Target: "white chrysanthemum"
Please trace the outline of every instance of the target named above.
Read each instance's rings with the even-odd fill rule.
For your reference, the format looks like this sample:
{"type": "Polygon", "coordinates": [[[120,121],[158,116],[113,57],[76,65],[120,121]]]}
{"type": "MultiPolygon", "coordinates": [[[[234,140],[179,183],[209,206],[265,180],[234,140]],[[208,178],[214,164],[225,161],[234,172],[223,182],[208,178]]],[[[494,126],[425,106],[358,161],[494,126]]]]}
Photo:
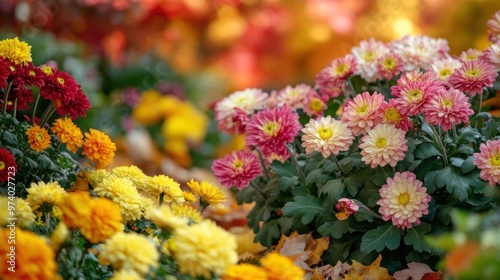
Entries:
{"type": "Polygon", "coordinates": [[[390,48],[380,41],[379,42],[372,38],[368,40],[361,41],[359,46],[352,48],[351,52],[354,56],[356,60],[357,66],[357,73],[364,79],[369,82],[374,82],[378,77],[377,60],[384,55],[390,52],[390,48]]]}
{"type": "Polygon", "coordinates": [[[486,50],[484,52],[481,56],[481,58],[485,59],[487,61],[492,65],[495,67],[495,71],[500,71],[500,42],[498,42],[493,44],[486,50]]]}
{"type": "Polygon", "coordinates": [[[448,42],[444,39],[434,39],[427,36],[419,35],[421,36],[411,36],[407,35],[399,40],[392,41],[390,44],[393,49],[402,59],[406,71],[410,71],[417,70],[421,68],[425,69],[429,69],[430,65],[437,59],[444,58],[449,52],[448,42]]]}
{"type": "Polygon", "coordinates": [[[448,81],[449,78],[454,71],[454,70],[458,68],[463,64],[458,60],[454,59],[450,57],[451,58],[446,58],[438,60],[432,63],[430,68],[432,72],[436,73],[436,77],[441,80],[448,81]]]}
{"type": "Polygon", "coordinates": [[[372,168],[379,166],[384,166],[388,164],[394,167],[399,161],[403,159],[408,148],[406,144],[408,142],[405,138],[405,131],[397,128],[391,124],[379,124],[371,130],[361,139],[362,143],[358,146],[361,150],[362,159],[366,164],[370,164],[372,168]]]}
{"type": "Polygon", "coordinates": [[[330,116],[323,117],[318,120],[311,119],[309,123],[302,129],[303,134],[302,139],[302,146],[306,148],[306,154],[310,154],[314,151],[319,151],[325,158],[332,154],[336,155],[341,151],[348,150],[354,138],[353,134],[346,124],[341,121],[335,120],[330,116]]]}

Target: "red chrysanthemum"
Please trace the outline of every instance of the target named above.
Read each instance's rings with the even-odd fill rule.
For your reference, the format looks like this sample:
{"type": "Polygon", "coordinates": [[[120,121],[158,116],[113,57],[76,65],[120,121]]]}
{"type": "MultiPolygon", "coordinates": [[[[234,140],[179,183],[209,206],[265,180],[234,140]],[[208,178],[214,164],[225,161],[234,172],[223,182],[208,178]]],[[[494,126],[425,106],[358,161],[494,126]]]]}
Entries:
{"type": "Polygon", "coordinates": [[[68,100],[60,105],[56,110],[57,114],[61,116],[69,115],[72,119],[76,119],[80,116],[85,117],[87,112],[91,107],[91,103],[86,95],[81,89],[80,85],[78,85],[78,89],[73,100],[68,100]]]}
{"type": "Polygon", "coordinates": [[[353,99],[348,101],[343,111],[341,118],[342,122],[347,123],[353,134],[355,136],[366,133],[377,124],[381,121],[378,117],[378,111],[381,106],[384,102],[384,95],[375,92],[371,96],[369,92],[364,92],[363,94],[359,94],[353,99]]]}
{"type": "Polygon", "coordinates": [[[458,90],[452,88],[448,90],[442,88],[436,92],[425,106],[425,117],[427,122],[432,125],[440,125],[444,131],[449,130],[453,125],[461,123],[468,123],[470,115],[474,113],[468,100],[467,96],[458,90]]]}
{"type": "Polygon", "coordinates": [[[450,77],[449,81],[452,86],[461,91],[470,95],[470,96],[474,96],[477,94],[482,94],[483,90],[483,87],[492,87],[496,77],[499,75],[495,70],[495,67],[482,60],[465,61],[460,68],[456,69],[450,77]]]}
{"type": "Polygon", "coordinates": [[[0,148],[0,182],[4,182],[8,180],[9,177],[9,172],[10,174],[13,179],[13,176],[17,170],[17,166],[15,162],[14,156],[5,148],[0,148]]]}
{"type": "Polygon", "coordinates": [[[257,146],[266,156],[274,153],[285,156],[289,154],[285,145],[290,142],[293,142],[294,138],[302,127],[299,122],[299,115],[295,113],[286,105],[282,107],[276,107],[272,109],[267,108],[264,110],[252,115],[251,120],[247,125],[246,130],[246,144],[249,146],[257,146]]]}
{"type": "Polygon", "coordinates": [[[11,73],[10,66],[10,64],[8,60],[5,60],[0,58],[0,88],[6,88],[7,84],[7,79],[11,73]]]}
{"type": "Polygon", "coordinates": [[[14,71],[12,71],[11,78],[14,84],[20,87],[29,86],[35,86],[39,88],[43,86],[45,76],[41,69],[34,66],[33,63],[30,62],[26,64],[21,64],[15,65],[14,71]]]}
{"type": "Polygon", "coordinates": [[[490,140],[480,145],[480,153],[474,153],[474,163],[480,170],[480,177],[485,180],[488,181],[491,186],[495,186],[495,185],[500,183],[500,140],[490,140]]]}
{"type": "Polygon", "coordinates": [[[338,89],[344,82],[349,76],[353,75],[356,71],[356,61],[353,55],[347,55],[347,56],[333,60],[331,64],[327,67],[322,70],[316,77],[316,85],[319,89],[322,95],[326,95],[332,98],[339,96],[341,92],[338,89]]]}
{"type": "MultiPolygon", "coordinates": [[[[56,68],[52,68],[52,74],[48,74],[46,73],[44,80],[44,86],[40,90],[40,95],[46,99],[50,100],[55,102],[57,109],[62,103],[67,104],[75,99],[79,88],[77,82],[67,72],[61,71],[56,68]]],[[[41,70],[44,71],[49,71],[47,70],[41,70]]]]}
{"type": "Polygon", "coordinates": [[[212,167],[212,171],[222,185],[227,188],[235,186],[240,190],[248,186],[253,179],[262,173],[262,167],[259,162],[259,160],[255,154],[248,150],[244,150],[240,151],[233,151],[231,155],[228,155],[223,158],[214,161],[212,167]]]}

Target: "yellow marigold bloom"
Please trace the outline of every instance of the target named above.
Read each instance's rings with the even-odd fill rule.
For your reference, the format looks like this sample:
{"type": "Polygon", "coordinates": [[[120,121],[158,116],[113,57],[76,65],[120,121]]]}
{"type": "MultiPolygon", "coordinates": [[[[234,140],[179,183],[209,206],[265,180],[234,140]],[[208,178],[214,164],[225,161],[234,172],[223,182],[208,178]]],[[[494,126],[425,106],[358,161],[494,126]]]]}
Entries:
{"type": "Polygon", "coordinates": [[[79,148],[83,146],[83,135],[79,127],[75,125],[71,119],[67,117],[63,118],[60,118],[54,121],[53,125],[51,129],[53,133],[55,133],[62,143],[65,143],[68,150],[74,153],[76,153],[79,148]]]}
{"type": "Polygon", "coordinates": [[[11,251],[11,247],[8,242],[11,233],[9,228],[4,228],[0,230],[0,254],[0,278],[3,279],[15,280],[36,279],[42,280],[47,279],[54,279],[57,272],[57,265],[55,261],[55,254],[44,238],[40,237],[29,231],[15,229],[15,272],[9,271],[10,263],[9,265],[11,251]]]}
{"type": "Polygon", "coordinates": [[[263,268],[266,272],[269,280],[304,280],[304,273],[303,269],[293,263],[292,260],[275,252],[271,252],[265,257],[261,259],[261,264],[263,268]]]}
{"type": "Polygon", "coordinates": [[[67,195],[63,204],[59,206],[63,214],[62,216],[62,220],[70,229],[80,228],[81,226],[89,221],[91,213],[91,208],[94,201],[90,196],[88,192],[78,191],[80,192],[71,192],[67,195]]]}
{"type": "Polygon", "coordinates": [[[146,191],[150,194],[155,197],[159,197],[162,193],[164,194],[163,199],[165,202],[169,203],[173,202],[178,203],[184,203],[185,200],[180,187],[180,184],[176,182],[171,178],[167,176],[163,175],[156,175],[158,176],[148,177],[146,187],[146,191]]]}
{"type": "Polygon", "coordinates": [[[109,200],[104,198],[97,198],[92,205],[91,210],[90,219],[82,223],[80,229],[83,236],[93,244],[100,243],[105,241],[119,231],[123,231],[123,226],[121,222],[122,218],[120,212],[120,208],[116,204],[109,200]]]}
{"type": "Polygon", "coordinates": [[[192,203],[196,202],[196,200],[197,200],[195,195],[192,192],[184,191],[182,193],[184,197],[185,201],[185,202],[192,203]]]}
{"type": "Polygon", "coordinates": [[[204,220],[203,216],[201,214],[198,210],[193,207],[189,205],[185,205],[173,204],[171,206],[172,211],[175,216],[188,218],[196,223],[198,223],[204,220]]]}
{"type": "Polygon", "coordinates": [[[122,166],[116,167],[111,170],[111,174],[121,178],[127,178],[131,180],[139,191],[146,191],[146,183],[148,176],[145,175],[142,170],[137,167],[137,166],[132,165],[130,166],[122,166]]]}
{"type": "Polygon", "coordinates": [[[59,222],[58,224],[52,233],[49,240],[50,241],[50,245],[56,252],[60,247],[67,239],[68,235],[69,232],[67,227],[63,222],[59,222]]]}
{"type": "Polygon", "coordinates": [[[243,263],[238,265],[231,265],[227,270],[221,277],[221,280],[267,280],[267,275],[265,271],[261,268],[257,266],[243,263]]]}
{"type": "Polygon", "coordinates": [[[36,212],[41,208],[42,212],[47,212],[47,210],[52,208],[52,206],[58,206],[62,205],[67,194],[65,190],[60,186],[58,182],[50,182],[48,183],[41,182],[37,183],[31,183],[31,187],[27,190],[28,194],[27,199],[28,204],[29,204],[34,212],[36,212]],[[48,207],[45,209],[43,208],[48,207]]]}
{"type": "Polygon", "coordinates": [[[179,228],[174,232],[173,239],[172,253],[179,266],[179,272],[188,274],[194,278],[200,277],[211,278],[212,272],[218,275],[223,274],[230,265],[236,264],[238,258],[236,250],[237,246],[236,239],[233,235],[219,227],[213,221],[205,220],[203,222],[186,227],[179,228]]]}
{"type": "Polygon", "coordinates": [[[169,230],[173,231],[180,227],[188,225],[188,219],[185,217],[178,216],[173,213],[169,206],[164,205],[159,208],[151,208],[149,211],[149,216],[152,221],[160,228],[169,230]]]}
{"type": "Polygon", "coordinates": [[[154,243],[147,237],[134,233],[129,233],[119,232],[114,235],[103,244],[101,246],[101,252],[99,255],[99,262],[103,265],[110,265],[116,270],[132,270],[143,276],[149,272],[151,266],[155,268],[159,266],[159,253],[154,243]]]}
{"type": "Polygon", "coordinates": [[[26,134],[28,137],[28,143],[30,144],[30,148],[36,151],[40,152],[46,149],[50,146],[51,142],[50,140],[51,140],[47,130],[37,125],[34,126],[27,129],[26,134]]]}
{"type": "Polygon", "coordinates": [[[110,280],[142,280],[143,278],[136,272],[132,270],[122,270],[118,271],[115,271],[115,272],[111,278],[108,279],[110,280]]]}
{"type": "Polygon", "coordinates": [[[24,200],[20,198],[16,198],[12,201],[8,197],[4,196],[0,196],[0,205],[3,207],[0,207],[0,227],[9,223],[10,222],[9,218],[16,218],[16,225],[23,227],[29,227],[35,223],[35,219],[36,217],[28,203],[24,200]],[[12,205],[12,203],[9,205],[9,202],[13,202],[15,207],[14,216],[11,216],[11,212],[8,206],[12,205]]]}
{"type": "Polygon", "coordinates": [[[98,130],[90,128],[89,132],[85,132],[85,139],[83,145],[83,150],[82,155],[84,155],[93,162],[98,164],[96,166],[98,169],[107,167],[112,161],[115,155],[116,147],[115,143],[112,142],[108,135],[98,130]]]}
{"type": "Polygon", "coordinates": [[[31,46],[27,43],[23,41],[19,41],[17,37],[13,39],[5,39],[0,41],[0,56],[14,64],[32,62],[31,51],[31,46]]]}
{"type": "Polygon", "coordinates": [[[110,175],[108,171],[104,169],[98,169],[90,172],[85,172],[90,184],[95,188],[98,187],[103,180],[110,175]]]}
{"type": "Polygon", "coordinates": [[[132,181],[127,178],[120,178],[112,175],[105,178],[98,187],[94,188],[95,193],[99,196],[108,198],[119,205],[123,219],[126,221],[141,219],[146,209],[144,203],[144,199],[133,185],[132,181]]]}
{"type": "Polygon", "coordinates": [[[192,178],[187,184],[191,191],[200,197],[200,199],[217,208],[224,208],[223,202],[227,201],[224,193],[218,188],[214,186],[203,180],[199,183],[192,178]]]}

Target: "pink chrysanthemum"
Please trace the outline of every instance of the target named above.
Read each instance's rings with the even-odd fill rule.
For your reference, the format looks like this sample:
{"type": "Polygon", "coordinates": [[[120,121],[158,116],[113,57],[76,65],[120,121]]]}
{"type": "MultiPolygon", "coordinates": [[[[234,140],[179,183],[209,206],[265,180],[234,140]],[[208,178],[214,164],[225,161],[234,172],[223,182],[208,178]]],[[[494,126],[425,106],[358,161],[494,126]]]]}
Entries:
{"type": "Polygon", "coordinates": [[[359,146],[361,150],[362,160],[373,168],[380,166],[384,166],[388,164],[393,167],[401,160],[405,157],[405,153],[408,149],[407,144],[406,146],[407,141],[405,138],[405,131],[401,130],[390,124],[379,124],[369,131],[368,134],[363,137],[359,146]]]}
{"type": "Polygon", "coordinates": [[[218,128],[223,131],[228,133],[232,133],[237,131],[233,122],[234,108],[239,108],[249,115],[254,113],[257,110],[261,110],[265,108],[268,95],[261,90],[253,88],[255,89],[246,89],[242,91],[237,91],[226,97],[216,104],[214,109],[215,113],[215,118],[218,124],[218,128]]]}
{"type": "Polygon", "coordinates": [[[500,41],[500,11],[497,11],[492,17],[492,18],[487,21],[489,40],[494,43],[500,41]]]}
{"type": "Polygon", "coordinates": [[[399,75],[404,69],[401,57],[394,52],[390,52],[380,57],[377,61],[378,78],[383,79],[389,80],[399,75]]]}
{"type": "Polygon", "coordinates": [[[342,199],[339,199],[337,204],[335,207],[337,211],[336,216],[338,220],[344,220],[348,218],[351,215],[355,213],[359,210],[359,205],[356,204],[356,202],[350,199],[344,198],[340,198],[342,199]]]}
{"type": "Polygon", "coordinates": [[[247,113],[239,108],[234,108],[233,111],[232,116],[233,130],[236,134],[240,135],[244,133],[246,128],[246,125],[250,119],[247,113]]]}
{"type": "Polygon", "coordinates": [[[480,57],[480,59],[482,59],[491,65],[495,66],[495,71],[500,71],[500,42],[496,42],[486,49],[480,57]]]}
{"type": "Polygon", "coordinates": [[[480,153],[474,153],[474,163],[480,170],[480,177],[484,180],[489,181],[490,186],[494,186],[500,183],[500,140],[489,140],[480,145],[480,153]]]}
{"type": "Polygon", "coordinates": [[[294,87],[289,86],[279,91],[275,92],[275,101],[276,106],[282,106],[286,104],[288,106],[295,109],[300,109],[304,107],[306,100],[310,94],[315,93],[314,89],[308,85],[304,84],[300,84],[294,87]]]}
{"type": "Polygon", "coordinates": [[[424,82],[410,82],[402,88],[399,97],[395,99],[395,104],[402,113],[406,115],[411,116],[424,112],[424,105],[428,102],[432,95],[439,87],[434,87],[432,84],[424,82]]]}
{"type": "Polygon", "coordinates": [[[490,65],[482,60],[465,61],[460,68],[456,69],[454,73],[450,76],[449,82],[457,89],[470,95],[470,96],[474,96],[477,94],[482,94],[483,90],[483,87],[491,87],[496,78],[498,74],[495,70],[494,66],[490,65]]]}
{"type": "Polygon", "coordinates": [[[435,73],[437,78],[443,81],[448,81],[450,76],[455,70],[455,69],[459,68],[462,64],[460,61],[452,58],[447,58],[439,60],[438,60],[433,63],[430,70],[431,71],[435,73]]]}
{"type": "Polygon", "coordinates": [[[408,116],[401,112],[396,104],[396,99],[389,99],[389,103],[383,102],[379,110],[380,120],[381,118],[382,123],[391,124],[398,128],[403,130],[407,132],[411,128],[412,124],[408,116]]]}
{"type": "Polygon", "coordinates": [[[425,118],[428,123],[432,125],[440,125],[444,131],[449,130],[454,125],[461,123],[468,123],[470,115],[474,113],[468,100],[467,96],[458,90],[452,88],[448,90],[441,88],[431,98],[425,106],[425,118]]]}
{"type": "Polygon", "coordinates": [[[479,50],[470,48],[470,49],[467,50],[462,52],[459,57],[459,59],[463,62],[477,60],[481,54],[481,50],[480,52],[479,50]]]}
{"type": "Polygon", "coordinates": [[[390,48],[380,41],[376,41],[373,37],[368,40],[361,41],[359,46],[352,48],[351,52],[354,56],[356,60],[357,65],[357,69],[356,74],[358,74],[365,80],[369,82],[374,82],[378,77],[377,61],[381,57],[390,52],[390,48]]]}
{"type": "Polygon", "coordinates": [[[426,188],[422,186],[422,182],[416,179],[416,175],[407,171],[402,173],[396,172],[393,178],[387,178],[387,184],[383,185],[379,192],[382,198],[376,202],[380,206],[379,211],[384,221],[392,220],[392,223],[396,226],[403,229],[408,228],[412,228],[414,224],[420,224],[420,217],[429,213],[428,204],[431,200],[431,196],[426,193],[426,188]]]}
{"type": "Polygon", "coordinates": [[[222,185],[227,188],[235,186],[240,190],[248,186],[253,179],[262,173],[262,167],[256,155],[249,150],[244,150],[240,151],[233,151],[231,155],[228,155],[223,158],[214,161],[212,167],[212,171],[222,185]]]}
{"type": "Polygon", "coordinates": [[[384,95],[375,92],[371,96],[369,92],[365,92],[362,94],[358,94],[354,99],[347,101],[346,107],[344,107],[341,119],[344,123],[347,123],[352,132],[355,137],[361,134],[364,134],[377,124],[380,123],[380,119],[378,117],[378,111],[381,106],[384,102],[384,95]]]}
{"type": "Polygon", "coordinates": [[[336,155],[341,151],[348,150],[353,141],[354,137],[346,124],[334,119],[330,116],[322,117],[318,120],[311,119],[302,130],[303,134],[302,139],[302,146],[306,148],[306,155],[316,151],[320,152],[325,158],[332,154],[336,155]]]}
{"type": "Polygon", "coordinates": [[[302,108],[305,113],[310,117],[315,118],[322,116],[325,109],[326,111],[327,107],[327,106],[324,100],[315,92],[313,92],[306,98],[304,107],[302,108]]]}
{"type": "Polygon", "coordinates": [[[257,146],[266,156],[274,152],[279,155],[285,156],[289,154],[285,145],[290,142],[293,142],[294,138],[302,127],[299,122],[299,118],[298,114],[293,112],[292,109],[285,105],[282,107],[276,107],[272,109],[267,108],[264,110],[252,115],[250,122],[246,125],[246,144],[249,146],[257,146]]]}
{"type": "Polygon", "coordinates": [[[316,85],[319,89],[322,95],[326,95],[332,98],[338,97],[341,92],[337,89],[344,83],[347,78],[355,73],[357,68],[356,61],[352,55],[347,55],[344,57],[333,60],[331,64],[327,67],[322,70],[316,77],[316,85]]]}
{"type": "Polygon", "coordinates": [[[411,71],[419,69],[428,69],[434,60],[444,58],[449,51],[448,42],[443,39],[434,39],[427,36],[411,36],[407,35],[399,40],[395,40],[390,43],[391,48],[401,57],[406,71],[411,71]]]}
{"type": "Polygon", "coordinates": [[[401,91],[409,84],[413,82],[421,82],[430,87],[430,86],[437,87],[446,85],[446,82],[438,79],[435,73],[430,71],[424,73],[416,70],[415,71],[407,72],[401,75],[401,77],[397,80],[397,84],[391,87],[391,92],[392,96],[397,97],[401,97],[401,91]]]}

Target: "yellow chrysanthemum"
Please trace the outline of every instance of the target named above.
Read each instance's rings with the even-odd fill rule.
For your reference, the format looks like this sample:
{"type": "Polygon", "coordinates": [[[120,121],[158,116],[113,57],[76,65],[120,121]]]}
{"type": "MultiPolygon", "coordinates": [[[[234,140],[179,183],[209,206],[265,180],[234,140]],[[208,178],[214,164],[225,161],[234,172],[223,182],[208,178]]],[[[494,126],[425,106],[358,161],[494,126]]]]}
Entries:
{"type": "Polygon", "coordinates": [[[187,184],[191,191],[200,197],[200,199],[217,208],[224,208],[223,204],[226,200],[225,194],[218,188],[212,185],[205,181],[201,181],[201,183],[199,183],[192,178],[187,184]]]}
{"type": "Polygon", "coordinates": [[[63,118],[60,118],[54,121],[53,125],[51,129],[53,133],[55,133],[61,142],[66,144],[67,149],[75,154],[81,146],[82,148],[83,142],[83,135],[79,127],[75,125],[71,119],[67,117],[63,118]]]}
{"type": "Polygon", "coordinates": [[[47,130],[37,125],[34,126],[27,129],[26,134],[28,137],[28,143],[30,144],[30,148],[36,151],[40,152],[46,149],[50,146],[51,140],[47,130]]]}
{"type": "Polygon", "coordinates": [[[55,253],[47,243],[45,239],[36,235],[30,231],[26,231],[18,229],[15,230],[15,272],[9,271],[11,265],[9,262],[12,254],[11,247],[8,242],[11,232],[9,228],[4,228],[0,230],[0,255],[0,278],[3,279],[15,280],[36,279],[42,280],[47,279],[54,279],[57,271],[57,265],[55,261],[55,253]]]}
{"type": "Polygon", "coordinates": [[[134,233],[127,233],[121,232],[115,234],[102,245],[101,246],[101,252],[99,256],[99,262],[103,265],[111,265],[116,270],[132,270],[143,276],[149,272],[151,266],[155,268],[159,266],[159,253],[151,240],[144,236],[134,233]]]}
{"type": "Polygon", "coordinates": [[[96,168],[100,169],[108,166],[112,161],[115,155],[116,147],[115,143],[112,142],[108,135],[98,130],[90,128],[89,132],[85,132],[85,139],[83,145],[83,150],[82,155],[84,155],[93,162],[96,163],[96,168]]]}
{"type": "Polygon", "coordinates": [[[188,219],[185,217],[178,216],[174,214],[170,207],[164,205],[160,208],[151,208],[149,211],[149,216],[152,221],[160,228],[169,230],[173,231],[180,227],[184,226],[188,224],[188,219]]]}
{"type": "Polygon", "coordinates": [[[14,39],[5,39],[0,41],[0,57],[10,61],[10,62],[15,64],[32,62],[31,51],[31,47],[28,43],[21,41],[20,42],[16,36],[14,39]]]}
{"type": "Polygon", "coordinates": [[[236,250],[237,246],[236,239],[233,235],[219,227],[213,221],[205,220],[203,222],[186,227],[179,228],[174,232],[173,239],[172,253],[179,266],[179,272],[187,274],[193,277],[203,277],[207,278],[211,277],[212,273],[219,275],[223,274],[229,266],[235,264],[238,259],[236,250]]]}
{"type": "Polygon", "coordinates": [[[80,228],[81,226],[89,221],[91,213],[91,208],[94,201],[87,192],[80,192],[70,192],[65,199],[64,203],[59,206],[63,214],[62,217],[63,222],[70,228],[74,229],[76,228],[80,228]]]}
{"type": "Polygon", "coordinates": [[[58,206],[62,205],[67,194],[65,190],[60,186],[58,182],[50,182],[48,183],[41,182],[37,183],[31,183],[31,187],[27,190],[28,194],[27,199],[28,204],[29,204],[34,212],[36,212],[41,208],[41,212],[47,212],[54,206],[58,206]]]}
{"type": "Polygon", "coordinates": [[[174,202],[177,203],[184,203],[185,200],[181,189],[179,183],[175,182],[172,178],[164,175],[156,175],[158,176],[148,177],[146,187],[146,191],[154,197],[158,197],[163,193],[163,200],[168,203],[174,202]]]}
{"type": "Polygon", "coordinates": [[[146,191],[146,182],[148,177],[144,174],[142,170],[136,166],[132,165],[130,166],[122,166],[116,167],[111,170],[111,174],[121,178],[127,178],[131,180],[139,191],[146,191]]]}
{"type": "Polygon", "coordinates": [[[201,214],[198,210],[193,207],[189,205],[187,205],[171,204],[171,209],[174,215],[180,217],[184,217],[189,219],[194,222],[198,223],[204,220],[203,216],[201,214]]]}
{"type": "Polygon", "coordinates": [[[67,226],[62,222],[60,222],[56,227],[52,233],[49,240],[50,241],[50,245],[56,252],[60,247],[67,239],[69,232],[67,226]]]}
{"type": "Polygon", "coordinates": [[[87,176],[89,182],[93,187],[94,188],[98,187],[103,180],[110,175],[108,171],[104,169],[98,169],[90,172],[86,172],[87,176]]]}
{"type": "Polygon", "coordinates": [[[143,204],[144,199],[133,185],[132,181],[127,178],[120,178],[112,175],[105,178],[98,187],[94,188],[95,193],[99,196],[108,198],[119,205],[123,219],[126,221],[141,219],[146,209],[143,204]]]}
{"type": "Polygon", "coordinates": [[[18,219],[14,221],[16,221],[16,225],[23,227],[29,227],[35,223],[35,219],[36,217],[28,203],[24,200],[20,198],[16,198],[13,200],[14,204],[14,211],[10,211],[9,207],[12,203],[9,206],[9,201],[10,202],[13,202],[7,198],[9,197],[0,196],[0,205],[6,206],[0,208],[0,226],[7,224],[10,222],[9,218],[13,218],[18,219]],[[14,216],[10,216],[12,212],[13,212],[14,216]]]}
{"type": "Polygon", "coordinates": [[[123,231],[123,226],[121,222],[122,219],[120,209],[116,204],[109,200],[104,198],[97,198],[92,205],[91,210],[90,219],[81,225],[80,229],[83,236],[93,244],[100,243],[105,241],[119,231],[123,231]]]}
{"type": "Polygon", "coordinates": [[[294,264],[292,260],[275,252],[271,252],[265,257],[261,259],[261,264],[263,268],[266,272],[268,280],[304,280],[304,273],[303,269],[298,266],[294,264]]]}
{"type": "Polygon", "coordinates": [[[142,280],[143,278],[136,272],[132,270],[122,270],[118,271],[115,271],[115,272],[111,278],[108,279],[110,280],[142,280]]]}
{"type": "Polygon", "coordinates": [[[132,113],[133,120],[138,123],[144,125],[151,125],[161,120],[164,116],[164,112],[178,107],[178,103],[175,97],[170,98],[166,99],[162,99],[161,93],[155,90],[148,90],[141,93],[141,100],[139,104],[135,107],[132,113]]]}
{"type": "Polygon", "coordinates": [[[197,200],[195,195],[192,192],[184,191],[182,193],[184,197],[185,201],[185,202],[192,203],[196,202],[196,200],[197,200]]]}
{"type": "Polygon", "coordinates": [[[243,263],[244,264],[232,265],[230,266],[225,273],[221,276],[221,280],[267,280],[267,275],[265,271],[261,268],[257,266],[243,263]]]}

